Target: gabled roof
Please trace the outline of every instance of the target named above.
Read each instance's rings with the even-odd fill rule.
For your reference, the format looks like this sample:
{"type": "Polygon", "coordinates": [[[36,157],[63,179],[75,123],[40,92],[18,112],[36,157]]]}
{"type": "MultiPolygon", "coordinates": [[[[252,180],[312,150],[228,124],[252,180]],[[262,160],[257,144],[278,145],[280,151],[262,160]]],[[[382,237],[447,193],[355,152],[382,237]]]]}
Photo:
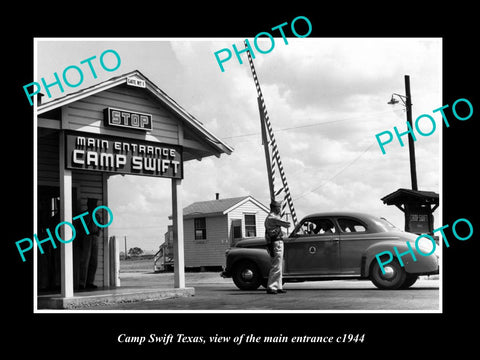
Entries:
{"type": "Polygon", "coordinates": [[[190,218],[200,216],[214,216],[225,215],[246,202],[251,201],[268,213],[269,209],[257,200],[250,196],[244,196],[242,197],[237,197],[229,198],[207,201],[202,201],[193,203],[183,209],[184,218],[190,218]]]}
{"type": "Polygon", "coordinates": [[[181,119],[186,125],[202,135],[203,140],[205,140],[219,152],[229,154],[234,150],[218,138],[205,128],[201,122],[188,112],[163,91],[159,88],[139,71],[135,70],[128,73],[115,77],[78,91],[41,104],[37,106],[37,114],[40,115],[68,104],[84,98],[120,85],[127,83],[127,79],[132,77],[144,80],[146,84],[146,89],[152,94],[181,119]]]}

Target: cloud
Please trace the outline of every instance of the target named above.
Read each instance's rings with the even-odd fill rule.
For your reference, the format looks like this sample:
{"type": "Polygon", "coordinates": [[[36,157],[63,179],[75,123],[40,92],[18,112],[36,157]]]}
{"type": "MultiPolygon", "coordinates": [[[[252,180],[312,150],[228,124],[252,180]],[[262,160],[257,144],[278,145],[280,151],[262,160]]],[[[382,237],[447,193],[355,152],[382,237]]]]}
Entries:
{"type": "Polygon", "coordinates": [[[438,85],[438,72],[441,56],[439,40],[415,39],[384,39],[370,38],[348,39],[336,38],[332,39],[312,38],[310,39],[290,39],[288,45],[277,48],[257,63],[259,77],[263,84],[276,84],[286,99],[293,107],[304,106],[329,110],[344,108],[351,110],[356,108],[354,97],[376,94],[383,91],[387,97],[395,83],[402,80],[401,75],[410,73],[422,82],[433,81],[438,85]]]}

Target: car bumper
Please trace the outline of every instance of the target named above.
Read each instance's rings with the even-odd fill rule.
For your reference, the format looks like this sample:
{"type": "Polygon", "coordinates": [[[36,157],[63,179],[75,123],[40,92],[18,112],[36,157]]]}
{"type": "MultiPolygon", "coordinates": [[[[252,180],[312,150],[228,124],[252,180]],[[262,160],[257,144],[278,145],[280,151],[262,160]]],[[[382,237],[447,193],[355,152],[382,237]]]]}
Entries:
{"type": "Polygon", "coordinates": [[[412,275],[421,276],[433,275],[437,275],[439,274],[439,270],[437,269],[438,270],[433,270],[433,271],[417,273],[416,273],[412,275]]]}
{"type": "Polygon", "coordinates": [[[231,276],[232,276],[230,271],[227,271],[225,268],[220,274],[221,277],[224,278],[231,278],[231,276]]]}
{"type": "Polygon", "coordinates": [[[435,275],[439,274],[439,269],[438,266],[436,270],[435,268],[435,270],[423,273],[420,275],[435,275]]]}
{"type": "Polygon", "coordinates": [[[415,275],[430,275],[439,274],[439,267],[438,260],[433,256],[421,259],[419,261],[410,263],[405,265],[405,270],[406,268],[407,273],[415,275]]]}

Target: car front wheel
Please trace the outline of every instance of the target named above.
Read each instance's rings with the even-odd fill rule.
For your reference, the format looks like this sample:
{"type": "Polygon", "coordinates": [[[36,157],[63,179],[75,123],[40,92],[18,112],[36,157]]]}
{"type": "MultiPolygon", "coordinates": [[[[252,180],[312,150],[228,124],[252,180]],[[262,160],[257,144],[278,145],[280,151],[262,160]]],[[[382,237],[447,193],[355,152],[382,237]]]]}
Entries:
{"type": "Polygon", "coordinates": [[[418,280],[418,276],[414,275],[407,274],[405,282],[403,283],[401,287],[402,289],[406,289],[410,287],[418,280]]]}
{"type": "Polygon", "coordinates": [[[404,283],[405,283],[407,275],[404,269],[400,265],[397,261],[393,261],[384,266],[384,274],[382,271],[379,264],[375,261],[371,268],[370,278],[373,283],[377,288],[387,290],[393,290],[401,288],[404,283]]]}
{"type": "Polygon", "coordinates": [[[256,290],[261,284],[262,280],[260,272],[256,264],[250,261],[242,261],[234,267],[232,274],[233,281],[238,288],[242,290],[256,290]]]}

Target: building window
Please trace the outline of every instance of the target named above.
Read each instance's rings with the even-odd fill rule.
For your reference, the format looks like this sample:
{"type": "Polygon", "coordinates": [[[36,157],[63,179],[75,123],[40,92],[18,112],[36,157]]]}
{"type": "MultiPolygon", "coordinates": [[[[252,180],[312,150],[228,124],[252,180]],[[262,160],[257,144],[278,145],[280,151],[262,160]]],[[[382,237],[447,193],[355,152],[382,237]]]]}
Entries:
{"type": "Polygon", "coordinates": [[[195,218],[194,221],[194,228],[195,240],[205,240],[206,238],[206,219],[204,218],[195,218]]]}
{"type": "Polygon", "coordinates": [[[255,237],[256,235],[256,216],[254,215],[245,215],[245,236],[248,237],[255,237]]]}

